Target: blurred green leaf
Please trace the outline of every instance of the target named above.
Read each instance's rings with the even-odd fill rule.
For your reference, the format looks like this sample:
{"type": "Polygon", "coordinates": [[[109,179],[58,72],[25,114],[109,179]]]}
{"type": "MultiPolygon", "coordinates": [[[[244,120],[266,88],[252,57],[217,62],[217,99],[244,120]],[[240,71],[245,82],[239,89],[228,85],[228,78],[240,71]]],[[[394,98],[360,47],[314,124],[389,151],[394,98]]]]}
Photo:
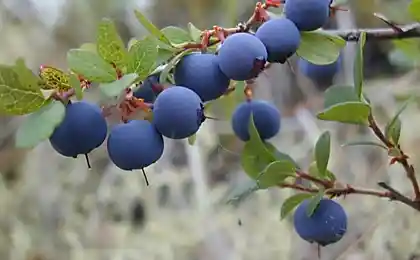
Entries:
{"type": "Polygon", "coordinates": [[[325,190],[324,189],[320,189],[318,193],[313,197],[309,203],[308,207],[307,208],[307,212],[306,212],[308,217],[311,217],[317,208],[320,202],[325,194],[325,190]]]}
{"type": "Polygon", "coordinates": [[[61,123],[64,118],[65,114],[65,106],[61,102],[53,100],[47,105],[43,107],[39,110],[27,116],[24,121],[20,126],[17,131],[15,142],[18,148],[31,148],[35,146],[41,142],[49,138],[52,134],[57,126],[61,123]]]}
{"type": "Polygon", "coordinates": [[[40,89],[40,78],[35,75],[26,65],[24,59],[20,58],[19,58],[15,61],[14,70],[19,78],[20,83],[24,86],[35,91],[39,91],[40,89]]]}
{"type": "Polygon", "coordinates": [[[90,51],[97,54],[97,47],[95,43],[86,43],[82,44],[79,48],[80,49],[88,51],[90,51]]]}
{"type": "Polygon", "coordinates": [[[330,64],[334,62],[338,59],[341,49],[347,44],[342,38],[333,35],[318,31],[313,31],[311,32],[301,32],[301,42],[298,50],[297,51],[297,55],[310,62],[315,64],[322,65],[330,64]]]}
{"type": "Polygon", "coordinates": [[[289,177],[295,177],[296,175],[295,171],[296,171],[294,164],[289,161],[276,161],[269,164],[264,171],[259,174],[257,178],[257,182],[260,188],[263,189],[271,187],[276,186],[282,182],[289,177]]]}
{"type": "Polygon", "coordinates": [[[22,115],[31,113],[38,110],[43,106],[44,106],[46,101],[40,89],[36,89],[33,85],[23,85],[22,80],[16,72],[16,68],[3,65],[0,65],[0,114],[15,115],[22,115]]]}
{"type": "Polygon", "coordinates": [[[356,94],[360,101],[362,101],[363,85],[363,73],[364,69],[363,58],[363,50],[366,40],[366,32],[361,32],[357,47],[356,54],[354,65],[354,83],[356,94]]]}
{"type": "Polygon", "coordinates": [[[282,220],[288,216],[297,206],[307,199],[309,199],[313,197],[314,196],[313,194],[305,193],[298,193],[300,194],[296,194],[286,199],[283,203],[281,209],[281,220],[282,220]]]}
{"type": "Polygon", "coordinates": [[[93,82],[104,83],[112,82],[117,79],[117,75],[116,71],[112,66],[112,65],[103,60],[101,57],[96,54],[86,50],[77,49],[73,49],[68,52],[67,57],[67,62],[70,69],[75,73],[81,75],[86,79],[93,82]]]}
{"type": "Polygon", "coordinates": [[[374,146],[382,148],[386,150],[388,150],[387,147],[380,143],[371,141],[352,141],[354,142],[349,142],[342,145],[343,147],[350,146],[356,146],[361,145],[370,146],[374,146]]]}
{"type": "Polygon", "coordinates": [[[139,40],[135,38],[131,38],[128,43],[127,46],[127,48],[130,52],[130,50],[134,44],[138,42],[139,40]]]}
{"type": "Polygon", "coordinates": [[[326,170],[324,173],[320,174],[316,161],[315,161],[311,163],[308,170],[308,173],[313,176],[319,178],[326,179],[331,181],[335,181],[336,180],[336,176],[332,172],[327,169],[326,170]]]}
{"type": "Polygon", "coordinates": [[[123,91],[124,90],[129,87],[136,82],[139,78],[137,74],[133,73],[130,74],[126,74],[121,78],[113,82],[109,83],[101,83],[99,86],[100,89],[106,96],[111,97],[116,97],[120,96],[123,91]]]}
{"type": "Polygon", "coordinates": [[[193,41],[193,39],[192,39],[187,31],[179,27],[171,26],[167,26],[169,27],[166,27],[161,30],[164,34],[169,40],[173,45],[177,45],[193,41]]]}
{"type": "Polygon", "coordinates": [[[339,86],[335,85],[327,89],[324,95],[324,108],[328,108],[334,105],[345,102],[356,102],[360,101],[357,95],[353,86],[339,86]]]}
{"type": "Polygon", "coordinates": [[[388,123],[385,128],[385,136],[395,144],[399,144],[399,140],[401,132],[401,122],[399,118],[399,117],[402,113],[414,99],[410,98],[404,102],[393,117],[388,123]]]}
{"type": "Polygon", "coordinates": [[[250,140],[246,142],[241,154],[241,164],[245,172],[253,179],[257,179],[259,175],[268,165],[276,160],[275,155],[267,148],[267,144],[263,142],[259,136],[258,132],[255,127],[253,119],[253,116],[250,117],[249,128],[250,140]]]}
{"type": "Polygon", "coordinates": [[[340,103],[332,106],[317,114],[318,119],[326,121],[334,121],[343,123],[363,125],[368,125],[368,117],[371,110],[370,105],[362,102],[343,102],[345,103],[340,103]]]}
{"type": "Polygon", "coordinates": [[[266,142],[265,141],[265,145],[269,152],[274,155],[275,158],[279,161],[288,161],[292,163],[295,167],[297,169],[299,169],[299,167],[295,160],[289,155],[279,151],[275,146],[270,143],[266,142]]]}
{"type": "Polygon", "coordinates": [[[146,16],[143,15],[140,11],[136,10],[135,11],[135,15],[137,19],[149,33],[155,37],[160,41],[169,45],[171,45],[171,43],[169,39],[150,21],[148,20],[146,16]]]}
{"type": "Polygon", "coordinates": [[[139,76],[141,80],[144,80],[153,70],[155,66],[156,60],[158,56],[158,50],[154,40],[149,37],[143,39],[136,42],[130,49],[129,53],[129,57],[127,71],[129,73],[135,73],[139,76]]]}
{"type": "Polygon", "coordinates": [[[202,31],[195,26],[195,25],[190,22],[188,24],[189,34],[193,41],[196,42],[200,41],[201,37],[201,35],[202,31]]]}
{"type": "Polygon", "coordinates": [[[232,191],[230,191],[227,197],[226,202],[228,204],[230,204],[236,206],[243,202],[253,193],[258,190],[259,190],[259,187],[256,181],[252,179],[247,179],[246,181],[242,182],[234,187],[232,191]]]}
{"type": "Polygon", "coordinates": [[[121,69],[125,67],[127,63],[127,51],[123,42],[113,22],[109,19],[103,19],[99,24],[97,31],[97,41],[96,45],[97,49],[97,53],[106,61],[111,64],[114,64],[117,68],[121,69]]]}
{"type": "Polygon", "coordinates": [[[325,177],[328,164],[330,156],[331,140],[330,132],[326,131],[324,133],[320,135],[315,146],[315,159],[317,164],[318,172],[319,170],[319,175],[325,177]]]}
{"type": "Polygon", "coordinates": [[[394,40],[392,41],[396,48],[403,53],[405,57],[413,61],[420,61],[420,40],[418,39],[397,39],[399,40],[394,40]]]}
{"type": "Polygon", "coordinates": [[[420,20],[420,0],[411,0],[411,2],[408,8],[409,13],[413,19],[419,22],[420,20]]]}
{"type": "Polygon", "coordinates": [[[196,134],[193,135],[189,137],[188,136],[188,141],[189,145],[194,145],[196,140],[196,134]]]}
{"type": "Polygon", "coordinates": [[[77,100],[82,100],[83,98],[83,90],[82,90],[80,81],[76,75],[74,74],[70,74],[69,79],[70,86],[75,90],[75,95],[77,100]]]}

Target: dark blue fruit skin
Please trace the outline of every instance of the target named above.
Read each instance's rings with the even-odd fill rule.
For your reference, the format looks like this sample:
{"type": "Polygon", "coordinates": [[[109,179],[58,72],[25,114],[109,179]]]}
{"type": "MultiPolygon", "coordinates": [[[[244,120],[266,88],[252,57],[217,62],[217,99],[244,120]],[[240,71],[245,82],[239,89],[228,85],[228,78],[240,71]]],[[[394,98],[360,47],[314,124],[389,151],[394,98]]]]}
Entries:
{"type": "Polygon", "coordinates": [[[251,110],[253,115],[254,124],[262,140],[268,139],[273,137],[279,132],[280,128],[280,120],[281,116],[279,111],[277,107],[270,103],[266,101],[260,100],[253,100],[244,102],[238,105],[233,113],[231,121],[233,130],[236,136],[243,141],[247,141],[250,139],[249,130],[249,126],[251,115],[251,110]]]}
{"type": "Polygon", "coordinates": [[[322,246],[325,246],[339,241],[343,237],[347,230],[347,215],[342,206],[336,202],[329,199],[322,199],[319,205],[311,217],[307,217],[307,208],[311,200],[305,200],[299,205],[294,214],[294,227],[299,236],[306,241],[313,243],[314,242],[322,246]]]}
{"type": "Polygon", "coordinates": [[[54,131],[49,139],[52,146],[57,152],[66,157],[76,157],[81,154],[87,154],[102,144],[106,138],[107,134],[107,124],[100,107],[95,104],[82,101],[80,102],[71,103],[66,106],[66,111],[65,116],[62,122],[54,131]]]}
{"type": "Polygon", "coordinates": [[[119,124],[113,127],[107,140],[107,148],[109,157],[114,164],[119,168],[127,171],[139,169],[142,169],[158,161],[162,155],[164,150],[164,143],[162,135],[158,132],[150,122],[145,120],[132,120],[125,124],[119,124]]]}
{"type": "Polygon", "coordinates": [[[149,103],[153,103],[159,93],[159,91],[154,90],[153,86],[159,84],[159,79],[160,73],[152,75],[146,78],[146,79],[143,83],[133,94],[136,98],[139,98],[144,99],[145,102],[149,103]]]}
{"type": "Polygon", "coordinates": [[[284,63],[291,56],[296,52],[300,44],[301,35],[298,29],[293,22],[286,18],[280,18],[276,19],[272,19],[264,23],[260,26],[256,32],[255,36],[260,39],[267,49],[269,62],[275,62],[284,63]]]}
{"type": "Polygon", "coordinates": [[[173,139],[184,139],[196,133],[199,129],[204,119],[202,102],[199,96],[193,91],[185,87],[179,86],[173,86],[164,90],[157,98],[153,106],[153,123],[157,130],[164,136],[173,139]]]}
{"type": "Polygon", "coordinates": [[[330,13],[330,0],[287,0],[284,6],[284,10],[286,17],[292,21],[297,27],[301,31],[312,31],[320,28],[327,23],[330,13]]]}
{"type": "Polygon", "coordinates": [[[218,52],[219,66],[222,72],[230,79],[240,81],[252,79],[257,77],[263,69],[268,56],[267,51],[263,43],[255,36],[247,33],[237,33],[227,37],[221,46],[218,52]]]}
{"type": "Polygon", "coordinates": [[[174,75],[176,85],[184,86],[192,90],[199,95],[203,102],[204,102],[216,99],[223,95],[229,87],[230,79],[220,71],[217,55],[209,54],[193,53],[182,58],[175,68],[174,75]]]}
{"type": "Polygon", "coordinates": [[[335,75],[340,71],[341,65],[341,56],[339,56],[339,58],[334,62],[330,64],[324,65],[318,65],[311,63],[305,59],[299,58],[298,63],[298,67],[301,72],[307,77],[314,81],[315,83],[320,84],[331,84],[333,80],[335,75]]]}

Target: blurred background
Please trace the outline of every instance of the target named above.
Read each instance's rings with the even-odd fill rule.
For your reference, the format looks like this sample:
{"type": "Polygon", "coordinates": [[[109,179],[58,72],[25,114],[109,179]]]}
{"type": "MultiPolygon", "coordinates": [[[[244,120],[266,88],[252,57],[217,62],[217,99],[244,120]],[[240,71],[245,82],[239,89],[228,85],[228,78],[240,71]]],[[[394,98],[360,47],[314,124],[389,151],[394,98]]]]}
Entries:
{"type": "MultiPolygon", "coordinates": [[[[294,191],[276,189],[259,191],[237,207],[222,203],[227,194],[247,181],[246,175],[240,170],[239,153],[243,144],[232,135],[229,118],[238,100],[231,98],[218,101],[222,105],[212,112],[220,121],[208,120],[201,129],[194,146],[189,146],[186,141],[166,141],[165,154],[159,162],[146,170],[152,186],[145,186],[141,172],[123,172],[115,168],[107,158],[105,149],[98,149],[92,155],[93,169],[89,171],[83,159],[71,160],[57,155],[46,141],[31,151],[14,149],[14,134],[22,118],[0,117],[0,260],[137,260],[307,260],[318,259],[317,248],[302,241],[295,233],[290,218],[280,222],[280,208],[283,200],[294,191]]],[[[36,70],[41,63],[66,69],[65,59],[67,50],[95,40],[96,26],[102,17],[112,18],[116,23],[122,37],[127,42],[134,37],[142,37],[146,32],[135,19],[132,11],[136,8],[147,14],[152,21],[161,28],[171,25],[185,27],[190,20],[200,29],[209,28],[215,24],[228,27],[247,19],[255,6],[255,0],[118,0],[0,0],[0,63],[12,63],[17,57],[24,57],[31,68],[36,70]]],[[[343,142],[374,138],[366,128],[318,121],[314,116],[322,107],[323,91],[327,86],[316,85],[299,73],[294,56],[290,61],[291,65],[274,65],[259,77],[256,97],[274,101],[283,113],[281,133],[271,141],[280,151],[290,154],[304,169],[308,168],[313,156],[313,147],[319,135],[325,130],[330,130],[333,136],[333,152],[329,167],[342,181],[356,186],[375,187],[377,181],[387,181],[409,195],[411,190],[399,165],[389,166],[387,155],[381,150],[364,146],[347,148],[340,147],[343,142]]],[[[420,259],[420,215],[406,206],[371,197],[354,195],[339,200],[349,213],[349,231],[342,241],[321,250],[321,259],[372,260],[409,260],[420,259]]],[[[411,96],[420,97],[418,63],[420,56],[419,40],[405,40],[396,42],[368,42],[365,48],[365,60],[366,94],[372,102],[379,122],[383,125],[391,118],[401,102],[411,96]]],[[[348,12],[339,12],[326,28],[341,29],[387,27],[372,13],[379,12],[399,23],[409,22],[406,10],[409,0],[352,0],[348,12]]],[[[419,167],[420,139],[417,128],[420,124],[420,106],[414,103],[402,115],[402,144],[415,166],[419,167]]],[[[350,42],[343,52],[342,70],[335,79],[335,84],[352,84],[354,44],[350,42]]],[[[86,95],[89,100],[98,100],[98,93],[94,89],[86,95]]]]}

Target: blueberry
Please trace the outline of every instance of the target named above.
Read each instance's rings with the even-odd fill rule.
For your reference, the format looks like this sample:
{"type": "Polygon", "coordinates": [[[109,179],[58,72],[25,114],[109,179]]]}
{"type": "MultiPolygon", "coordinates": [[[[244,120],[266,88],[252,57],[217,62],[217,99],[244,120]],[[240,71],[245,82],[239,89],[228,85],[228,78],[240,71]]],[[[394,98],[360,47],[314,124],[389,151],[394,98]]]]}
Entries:
{"type": "Polygon", "coordinates": [[[230,79],[240,81],[256,78],[264,68],[268,56],[267,51],[263,43],[255,36],[247,33],[237,33],[227,37],[221,46],[218,53],[219,65],[222,72],[230,79]]]}
{"type": "Polygon", "coordinates": [[[280,18],[276,19],[272,19],[264,23],[260,26],[256,32],[256,37],[259,38],[266,48],[268,53],[268,62],[276,62],[283,63],[296,52],[299,46],[300,42],[301,36],[299,31],[293,22],[286,18],[280,18]]]}
{"type": "Polygon", "coordinates": [[[182,58],[175,68],[174,76],[176,85],[184,86],[192,90],[199,95],[202,101],[204,102],[216,99],[223,95],[229,87],[230,80],[220,70],[217,57],[213,54],[209,54],[193,53],[182,58]]]}
{"type": "Polygon", "coordinates": [[[118,167],[123,170],[133,170],[145,168],[159,160],[163,153],[164,147],[163,137],[161,136],[150,122],[145,120],[132,120],[125,124],[119,124],[113,127],[107,141],[107,148],[110,160],[118,167]]]}
{"type": "Polygon", "coordinates": [[[100,108],[98,105],[89,103],[84,101],[80,101],[82,102],[70,103],[66,106],[65,116],[62,122],[54,131],[49,139],[52,146],[57,152],[66,157],[76,157],[82,154],[87,154],[102,144],[106,138],[107,134],[107,124],[100,108]]]}
{"type": "Polygon", "coordinates": [[[182,86],[173,86],[164,90],[156,99],[153,108],[153,123],[157,130],[164,136],[173,139],[184,139],[196,133],[200,127],[205,118],[203,111],[204,107],[200,98],[194,91],[182,86]]]}
{"type": "Polygon", "coordinates": [[[244,102],[238,105],[233,113],[231,121],[233,130],[236,136],[243,141],[248,141],[250,138],[249,131],[249,127],[251,115],[251,111],[253,116],[254,124],[258,132],[261,139],[265,140],[273,137],[279,132],[280,128],[280,120],[281,116],[279,111],[277,107],[270,103],[266,101],[260,100],[253,100],[244,102]]]}
{"type": "Polygon", "coordinates": [[[330,11],[330,4],[331,0],[287,0],[284,6],[284,10],[285,16],[293,22],[297,27],[301,31],[312,31],[320,28],[327,23],[329,19],[330,11]]]}
{"type": "Polygon", "coordinates": [[[308,218],[307,211],[310,201],[309,199],[304,201],[299,205],[294,214],[294,227],[298,235],[303,239],[311,243],[317,243],[322,246],[325,246],[339,241],[343,237],[347,230],[347,217],[346,213],[340,204],[330,199],[322,199],[312,215],[308,218]]]}

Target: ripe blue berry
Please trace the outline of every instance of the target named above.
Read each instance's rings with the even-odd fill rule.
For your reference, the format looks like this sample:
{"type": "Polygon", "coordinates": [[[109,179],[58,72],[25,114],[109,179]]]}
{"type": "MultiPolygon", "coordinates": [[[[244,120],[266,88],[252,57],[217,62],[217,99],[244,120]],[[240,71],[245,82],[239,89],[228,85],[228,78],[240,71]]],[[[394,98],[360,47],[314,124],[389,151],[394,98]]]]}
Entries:
{"type": "Polygon", "coordinates": [[[341,205],[334,201],[329,199],[322,199],[311,217],[307,217],[307,209],[311,200],[305,200],[299,205],[294,214],[294,226],[297,233],[302,239],[311,243],[315,242],[322,246],[325,246],[339,241],[343,237],[347,230],[347,215],[341,205]]]}
{"type": "Polygon", "coordinates": [[[339,71],[341,67],[341,56],[336,61],[330,64],[324,65],[320,65],[314,64],[304,59],[299,58],[298,63],[299,70],[307,77],[311,79],[314,83],[319,84],[324,84],[331,85],[334,77],[339,71]]]}
{"type": "Polygon", "coordinates": [[[281,115],[277,107],[270,103],[266,101],[260,100],[253,100],[244,102],[238,105],[233,114],[231,121],[233,130],[236,136],[243,141],[248,141],[250,138],[249,132],[249,128],[251,113],[252,112],[254,124],[260,136],[263,140],[271,138],[279,132],[280,128],[280,119],[281,115]]]}
{"type": "Polygon", "coordinates": [[[163,153],[164,147],[163,137],[161,136],[150,122],[145,120],[132,120],[125,124],[119,124],[113,127],[107,141],[107,148],[110,160],[118,167],[123,170],[133,170],[145,168],[159,160],[163,153]]]}
{"type": "Polygon", "coordinates": [[[173,86],[164,90],[156,99],[153,108],[153,123],[157,130],[164,136],[173,139],[181,139],[186,138],[196,133],[201,125],[205,118],[203,111],[203,105],[199,96],[193,91],[185,87],[179,86],[173,86]]]}
{"type": "Polygon", "coordinates": [[[102,144],[106,138],[107,132],[107,124],[105,119],[99,106],[87,102],[81,101],[82,102],[69,103],[66,107],[65,117],[59,126],[54,131],[49,139],[52,146],[57,152],[66,157],[76,157],[82,154],[87,154],[102,144]]]}
{"type": "Polygon", "coordinates": [[[267,49],[269,62],[275,62],[284,63],[291,56],[296,52],[299,46],[300,42],[301,36],[299,31],[293,22],[286,18],[279,18],[277,19],[272,19],[264,23],[260,26],[256,32],[255,36],[260,39],[267,49]]]}
{"type": "Polygon", "coordinates": [[[247,33],[237,33],[227,37],[221,46],[218,53],[219,62],[219,66],[222,72],[230,79],[240,81],[256,78],[264,68],[267,57],[267,51],[263,43],[256,37],[247,33]]]}
{"type": "Polygon", "coordinates": [[[199,95],[203,102],[213,100],[218,98],[224,94],[228,88],[230,80],[221,71],[219,67],[217,56],[213,54],[209,54],[193,53],[182,58],[175,68],[174,76],[176,85],[184,86],[192,90],[199,95]]]}
{"type": "Polygon", "coordinates": [[[159,79],[160,73],[152,75],[146,78],[146,79],[143,83],[133,94],[136,98],[140,98],[144,100],[145,102],[149,103],[153,103],[157,96],[160,92],[159,79]]]}
{"type": "Polygon", "coordinates": [[[331,0],[287,0],[284,6],[284,10],[286,17],[292,21],[297,27],[301,31],[312,31],[320,28],[328,22],[330,11],[330,4],[331,0]]]}

